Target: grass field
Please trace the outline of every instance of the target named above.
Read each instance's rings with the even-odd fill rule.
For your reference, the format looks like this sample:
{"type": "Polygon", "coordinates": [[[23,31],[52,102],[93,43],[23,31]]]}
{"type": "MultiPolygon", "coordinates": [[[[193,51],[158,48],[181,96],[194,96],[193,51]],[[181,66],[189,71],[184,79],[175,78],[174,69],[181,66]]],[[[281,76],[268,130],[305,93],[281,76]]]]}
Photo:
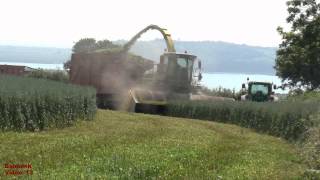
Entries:
{"type": "Polygon", "coordinates": [[[17,164],[32,164],[33,175],[20,175],[24,178],[59,179],[86,179],[91,178],[124,179],[149,179],[154,177],[162,179],[266,179],[290,179],[299,177],[305,168],[298,156],[294,146],[281,139],[265,135],[258,134],[248,129],[219,123],[177,118],[166,117],[99,110],[94,121],[78,121],[75,126],[62,129],[54,129],[37,133],[29,132],[18,133],[12,132],[0,133],[0,161],[2,166],[0,179],[13,176],[5,174],[5,169],[2,164],[10,163],[17,164]]]}

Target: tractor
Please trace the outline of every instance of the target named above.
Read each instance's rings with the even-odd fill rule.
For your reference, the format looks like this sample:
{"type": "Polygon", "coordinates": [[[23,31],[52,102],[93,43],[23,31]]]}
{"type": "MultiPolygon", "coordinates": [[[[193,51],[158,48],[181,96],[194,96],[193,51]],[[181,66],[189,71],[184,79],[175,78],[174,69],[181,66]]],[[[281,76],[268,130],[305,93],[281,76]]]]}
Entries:
{"type": "Polygon", "coordinates": [[[277,89],[277,86],[272,83],[267,82],[263,82],[249,81],[249,77],[247,80],[248,87],[247,89],[245,84],[242,84],[242,89],[243,95],[241,95],[241,101],[246,101],[265,102],[269,101],[271,102],[275,102],[279,100],[279,99],[275,94],[273,90],[277,89]]]}

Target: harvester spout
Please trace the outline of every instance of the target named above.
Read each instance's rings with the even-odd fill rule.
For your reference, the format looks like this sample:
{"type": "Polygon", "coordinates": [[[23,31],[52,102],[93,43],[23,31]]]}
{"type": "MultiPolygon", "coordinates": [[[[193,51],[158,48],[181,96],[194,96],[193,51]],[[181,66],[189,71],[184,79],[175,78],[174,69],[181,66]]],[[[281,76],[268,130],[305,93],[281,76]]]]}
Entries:
{"type": "Polygon", "coordinates": [[[159,26],[155,25],[149,25],[138,33],[129,41],[123,46],[123,52],[128,52],[132,46],[141,36],[143,34],[149,30],[158,30],[163,36],[163,37],[165,40],[167,47],[168,52],[176,52],[173,41],[171,37],[171,34],[166,30],[168,29],[160,28],[159,26]]]}

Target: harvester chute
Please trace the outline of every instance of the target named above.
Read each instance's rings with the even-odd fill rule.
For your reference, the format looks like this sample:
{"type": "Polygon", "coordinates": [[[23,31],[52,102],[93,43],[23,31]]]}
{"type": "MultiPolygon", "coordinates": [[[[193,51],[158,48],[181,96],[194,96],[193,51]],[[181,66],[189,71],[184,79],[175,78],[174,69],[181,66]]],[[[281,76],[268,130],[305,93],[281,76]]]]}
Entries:
{"type": "Polygon", "coordinates": [[[162,35],[165,41],[167,46],[168,52],[175,52],[174,44],[172,38],[171,39],[171,34],[166,30],[168,29],[160,28],[159,26],[155,25],[149,25],[138,33],[129,41],[123,46],[123,50],[124,52],[128,52],[130,50],[131,46],[133,46],[136,41],[141,37],[141,35],[145,33],[149,30],[155,30],[159,31],[162,35]]]}

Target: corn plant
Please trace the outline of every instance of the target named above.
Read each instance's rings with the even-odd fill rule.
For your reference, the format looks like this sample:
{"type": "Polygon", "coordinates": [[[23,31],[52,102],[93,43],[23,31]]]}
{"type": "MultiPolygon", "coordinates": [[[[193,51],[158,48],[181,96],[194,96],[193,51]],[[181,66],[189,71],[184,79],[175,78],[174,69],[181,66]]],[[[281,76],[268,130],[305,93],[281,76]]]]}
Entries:
{"type": "Polygon", "coordinates": [[[93,88],[77,86],[43,79],[36,79],[32,78],[7,76],[1,75],[0,78],[0,130],[4,131],[9,130],[15,130],[19,131],[30,130],[41,130],[53,127],[65,127],[70,125],[78,119],[87,120],[91,120],[96,112],[96,102],[95,91],[93,88]]]}
{"type": "Polygon", "coordinates": [[[291,140],[295,140],[302,137],[311,125],[310,116],[318,111],[320,106],[320,102],[316,100],[310,100],[306,101],[285,101],[276,103],[268,102],[264,103],[252,102],[225,102],[221,101],[211,102],[207,101],[185,102],[173,102],[169,103],[166,114],[172,116],[207,120],[235,124],[245,127],[250,128],[273,135],[279,136],[291,140]]]}

